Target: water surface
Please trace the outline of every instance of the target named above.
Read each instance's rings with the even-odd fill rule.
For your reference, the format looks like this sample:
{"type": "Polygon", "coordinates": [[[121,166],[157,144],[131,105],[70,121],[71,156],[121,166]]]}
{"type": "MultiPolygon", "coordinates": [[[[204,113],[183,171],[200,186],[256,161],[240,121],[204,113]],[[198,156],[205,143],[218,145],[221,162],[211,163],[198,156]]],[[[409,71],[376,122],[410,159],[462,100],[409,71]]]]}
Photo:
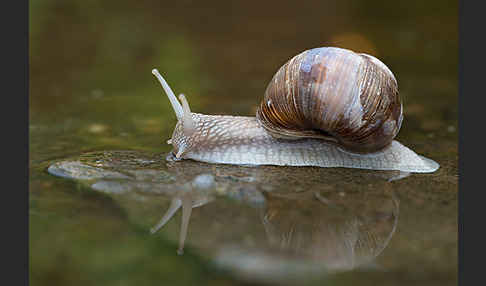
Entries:
{"type": "Polygon", "coordinates": [[[245,1],[230,4],[225,1],[213,1],[213,6],[202,2],[180,1],[174,2],[66,1],[30,1],[30,119],[29,250],[30,278],[33,285],[187,285],[196,284],[227,285],[293,282],[312,285],[392,284],[397,285],[456,285],[457,276],[457,3],[410,1],[388,3],[380,1],[298,2],[245,1]],[[157,66],[177,93],[185,93],[194,112],[210,114],[253,115],[269,80],[284,62],[301,51],[318,46],[337,46],[375,55],[388,65],[397,78],[404,107],[404,121],[397,139],[417,152],[438,162],[442,167],[433,174],[413,174],[400,180],[388,181],[390,173],[343,169],[214,166],[195,162],[169,162],[164,159],[171,148],[166,143],[177,120],[150,70],[157,66]],[[51,164],[74,161],[124,176],[105,178],[64,178],[51,175],[47,170],[51,164]],[[155,234],[150,233],[176,198],[188,198],[193,205],[183,255],[178,255],[182,214],[181,209],[155,234]],[[213,176],[212,188],[203,191],[192,185],[199,175],[213,176]],[[365,243],[365,233],[372,233],[375,239],[365,243]]]}

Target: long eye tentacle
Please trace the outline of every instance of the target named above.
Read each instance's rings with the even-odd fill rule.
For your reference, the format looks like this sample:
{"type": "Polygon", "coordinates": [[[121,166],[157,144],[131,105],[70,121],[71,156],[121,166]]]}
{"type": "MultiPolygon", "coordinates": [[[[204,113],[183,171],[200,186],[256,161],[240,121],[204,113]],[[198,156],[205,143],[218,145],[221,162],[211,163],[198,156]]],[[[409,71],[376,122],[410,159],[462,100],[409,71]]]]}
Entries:
{"type": "Polygon", "coordinates": [[[156,76],[167,95],[169,99],[175,113],[178,121],[182,120],[183,114],[183,109],[172,90],[165,80],[158,71],[157,69],[152,69],[152,74],[156,76]]]}

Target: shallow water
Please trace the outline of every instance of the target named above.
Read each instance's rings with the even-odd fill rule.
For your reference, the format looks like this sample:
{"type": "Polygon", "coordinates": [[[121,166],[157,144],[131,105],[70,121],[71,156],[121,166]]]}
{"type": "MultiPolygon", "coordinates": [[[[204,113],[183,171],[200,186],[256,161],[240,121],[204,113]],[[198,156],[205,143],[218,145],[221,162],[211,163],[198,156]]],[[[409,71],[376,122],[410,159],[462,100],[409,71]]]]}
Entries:
{"type": "Polygon", "coordinates": [[[180,1],[173,2],[147,1],[140,3],[48,0],[30,2],[30,120],[29,249],[30,279],[33,285],[161,285],[190,285],[194,284],[229,285],[269,283],[349,285],[353,284],[436,285],[457,285],[457,3],[421,2],[343,1],[327,3],[248,1],[230,4],[217,0],[212,8],[201,2],[180,1]],[[415,174],[395,180],[397,173],[335,168],[245,167],[204,164],[190,161],[171,162],[165,159],[171,148],[166,143],[176,122],[174,115],[151,71],[155,66],[161,71],[176,93],[185,92],[194,113],[252,115],[271,77],[286,60],[303,50],[318,46],[338,46],[375,55],[388,65],[397,78],[404,107],[404,121],[397,140],[419,153],[438,162],[442,167],[433,174],[415,174]],[[149,233],[176,199],[192,206],[183,255],[178,255],[182,214],[180,209],[157,233],[149,233]],[[47,167],[67,162],[80,162],[61,166],[74,172],[61,177],[50,174],[47,167]]]}

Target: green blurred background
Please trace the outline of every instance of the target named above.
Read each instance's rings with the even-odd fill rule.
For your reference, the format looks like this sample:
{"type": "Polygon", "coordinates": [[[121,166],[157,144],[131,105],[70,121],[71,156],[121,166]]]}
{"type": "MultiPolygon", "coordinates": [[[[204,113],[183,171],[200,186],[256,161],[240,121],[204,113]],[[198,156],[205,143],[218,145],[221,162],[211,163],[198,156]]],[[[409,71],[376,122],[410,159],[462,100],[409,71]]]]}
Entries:
{"type": "Polygon", "coordinates": [[[176,119],[151,71],[155,67],[161,71],[176,93],[185,93],[193,111],[209,114],[253,115],[268,83],[279,67],[292,56],[306,49],[322,46],[337,46],[371,54],[382,60],[395,73],[403,101],[405,118],[398,139],[419,153],[439,161],[441,168],[430,181],[410,180],[402,184],[402,207],[409,210],[401,224],[410,227],[409,236],[397,234],[396,244],[414,241],[410,249],[393,252],[393,240],[391,254],[417,251],[412,256],[395,260],[395,270],[389,275],[349,273],[329,279],[328,284],[353,285],[356,281],[372,284],[455,285],[457,280],[457,103],[458,38],[457,1],[351,1],[100,1],[30,0],[29,5],[29,91],[29,272],[31,285],[233,285],[248,283],[208,266],[206,259],[190,251],[181,258],[173,254],[176,243],[162,236],[147,236],[147,226],[131,222],[126,213],[112,198],[94,193],[77,183],[49,176],[44,169],[54,160],[94,150],[139,150],[164,153],[171,149],[165,142],[170,136],[176,119]],[[432,225],[432,234],[420,235],[432,225]]]}

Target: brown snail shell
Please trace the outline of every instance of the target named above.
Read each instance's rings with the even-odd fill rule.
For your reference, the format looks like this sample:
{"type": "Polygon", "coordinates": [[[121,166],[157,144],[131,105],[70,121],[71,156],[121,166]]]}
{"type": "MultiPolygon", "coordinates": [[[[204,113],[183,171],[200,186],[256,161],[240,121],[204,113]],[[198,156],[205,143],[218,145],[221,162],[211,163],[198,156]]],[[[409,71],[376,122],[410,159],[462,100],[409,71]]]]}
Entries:
{"type": "Polygon", "coordinates": [[[324,47],[307,50],[297,55],[284,64],[273,77],[266,90],[262,101],[257,111],[257,118],[265,129],[274,136],[289,139],[306,137],[319,138],[336,143],[345,149],[360,153],[375,152],[390,144],[400,129],[403,117],[397,82],[393,74],[381,61],[370,55],[356,53],[346,49],[331,47],[324,47]]]}

